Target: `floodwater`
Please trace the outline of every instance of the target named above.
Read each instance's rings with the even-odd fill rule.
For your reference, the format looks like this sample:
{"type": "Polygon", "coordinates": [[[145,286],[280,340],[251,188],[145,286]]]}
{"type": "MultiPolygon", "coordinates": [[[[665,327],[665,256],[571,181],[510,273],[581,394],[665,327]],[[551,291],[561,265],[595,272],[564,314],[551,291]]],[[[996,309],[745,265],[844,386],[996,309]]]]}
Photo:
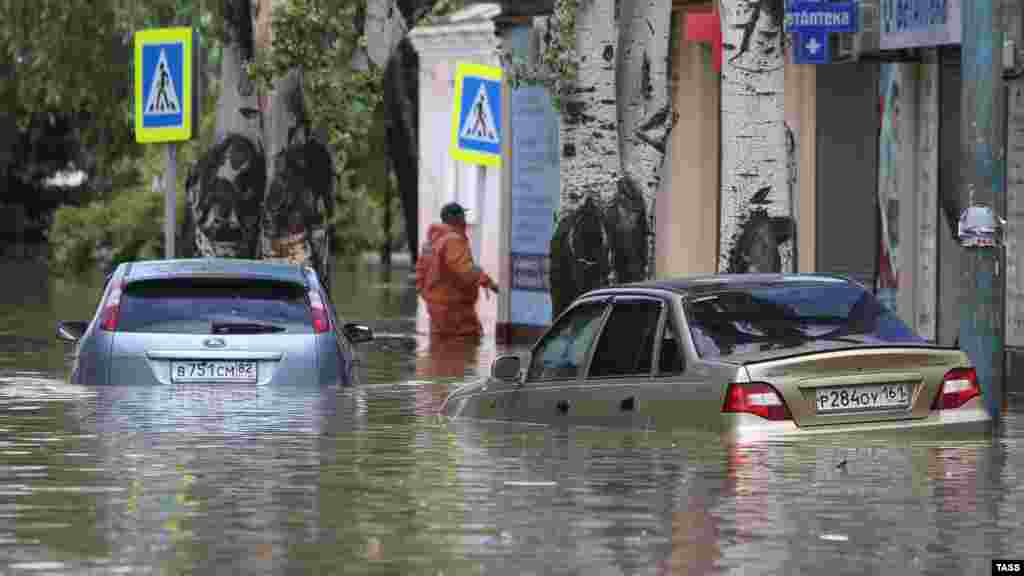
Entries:
{"type": "Polygon", "coordinates": [[[341,315],[373,326],[380,339],[362,347],[362,386],[343,390],[208,388],[77,387],[64,382],[70,348],[52,337],[56,319],[87,319],[100,293],[99,278],[75,281],[52,278],[40,265],[4,262],[0,304],[0,574],[760,574],[989,574],[992,558],[1024,558],[1024,419],[1016,399],[997,434],[970,441],[936,442],[896,438],[868,441],[853,438],[741,446],[683,433],[529,428],[440,421],[435,412],[450,388],[483,372],[498,350],[487,341],[478,349],[429,350],[429,343],[414,333],[415,300],[404,268],[389,274],[371,267],[337,268],[333,292],[341,315]]]}

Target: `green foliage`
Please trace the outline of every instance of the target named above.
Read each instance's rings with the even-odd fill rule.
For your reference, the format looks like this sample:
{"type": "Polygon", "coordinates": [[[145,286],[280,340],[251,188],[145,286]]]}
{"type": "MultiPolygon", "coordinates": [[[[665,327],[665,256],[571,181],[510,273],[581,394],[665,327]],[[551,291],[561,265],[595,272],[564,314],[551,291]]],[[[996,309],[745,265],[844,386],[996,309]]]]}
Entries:
{"type": "MultiPolygon", "coordinates": [[[[367,41],[357,23],[364,19],[367,0],[280,0],[273,14],[273,41],[270,49],[259,53],[248,71],[268,89],[276,79],[296,69],[301,71],[304,102],[311,126],[327,131],[330,147],[334,151],[337,180],[334,222],[336,255],[353,255],[378,246],[384,237],[380,224],[390,173],[385,142],[386,112],[383,106],[383,71],[368,63],[360,70],[352,66],[367,41]]],[[[422,3],[430,7],[416,24],[431,22],[463,6],[465,0],[437,0],[422,3]]]]}
{"type": "Polygon", "coordinates": [[[383,74],[371,65],[365,70],[354,70],[350,64],[363,41],[360,30],[356,26],[357,17],[362,17],[366,0],[284,0],[275,5],[273,16],[273,46],[259,53],[249,72],[263,82],[265,88],[269,88],[275,78],[282,77],[295,68],[301,70],[305,106],[312,125],[327,131],[330,143],[337,152],[336,164],[345,171],[350,157],[359,154],[372,120],[372,113],[383,98],[383,74]]]}
{"type": "MultiPolygon", "coordinates": [[[[107,258],[115,265],[127,260],[163,257],[164,194],[161,189],[153,190],[153,178],[163,177],[166,167],[166,147],[162,145],[138,145],[142,156],[129,160],[122,160],[117,168],[117,186],[108,198],[91,202],[83,206],[63,206],[57,209],[48,234],[51,268],[57,274],[79,275],[96,268],[99,262],[107,258]]],[[[185,212],[185,185],[187,169],[212,142],[216,115],[216,90],[210,92],[202,108],[204,114],[200,124],[200,138],[177,145],[176,193],[176,223],[180,231],[185,212]]]]}
{"type": "Polygon", "coordinates": [[[80,137],[89,149],[108,158],[124,155],[133,139],[130,120],[131,84],[129,38],[115,2],[103,1],[85,3],[62,0],[9,0],[0,4],[0,68],[6,67],[8,73],[0,85],[0,101],[5,102],[7,112],[14,114],[19,128],[25,129],[33,112],[43,111],[88,112],[89,121],[82,124],[80,137]]]}
{"type": "MultiPolygon", "coordinates": [[[[197,13],[199,0],[92,0],[88,2],[63,0],[4,0],[0,5],[0,109],[14,116],[19,128],[24,129],[34,113],[56,111],[81,115],[75,137],[94,160],[96,168],[101,171],[128,156],[138,156],[142,150],[134,142],[133,109],[133,31],[148,27],[189,23],[197,13]]],[[[208,12],[206,18],[198,17],[204,37],[213,37],[219,6],[215,0],[206,0],[203,4],[208,12]]]]}

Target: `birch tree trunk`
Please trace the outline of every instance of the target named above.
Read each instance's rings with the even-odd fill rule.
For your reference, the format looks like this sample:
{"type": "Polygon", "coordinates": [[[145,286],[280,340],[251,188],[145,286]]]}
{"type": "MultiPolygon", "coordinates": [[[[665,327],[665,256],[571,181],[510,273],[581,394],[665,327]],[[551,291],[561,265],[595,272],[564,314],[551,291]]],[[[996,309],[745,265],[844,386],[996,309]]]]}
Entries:
{"type": "Polygon", "coordinates": [[[619,151],[622,173],[615,201],[608,213],[608,227],[612,242],[612,255],[617,279],[621,282],[637,281],[654,276],[654,261],[655,199],[661,184],[661,169],[664,164],[668,137],[674,123],[670,95],[670,62],[671,0],[634,0],[621,3],[616,81],[619,151]]]}
{"type": "Polygon", "coordinates": [[[784,119],[784,61],[782,39],[783,0],[720,0],[723,42],[722,97],[721,237],[719,269],[725,272],[777,272],[793,270],[792,248],[794,233],[788,178],[786,135],[784,119]]]}
{"type": "Polygon", "coordinates": [[[555,316],[580,293],[602,285],[638,281],[653,276],[654,247],[654,202],[660,184],[668,137],[674,120],[669,93],[669,53],[671,21],[671,0],[581,0],[576,20],[576,49],[579,66],[577,83],[564,98],[560,131],[563,145],[561,167],[563,184],[559,220],[551,244],[551,286],[555,316]]]}
{"type": "Polygon", "coordinates": [[[222,51],[220,96],[218,101],[214,144],[190,170],[186,183],[186,210],[184,226],[183,256],[258,258],[262,198],[266,180],[266,167],[262,144],[262,125],[255,83],[245,74],[244,63],[252,59],[254,52],[254,30],[250,0],[224,0],[225,36],[222,51]]]}
{"type": "Polygon", "coordinates": [[[615,192],[615,184],[621,175],[618,144],[616,100],[616,53],[618,38],[618,24],[615,12],[616,0],[581,0],[577,21],[577,51],[579,63],[578,81],[564,100],[560,129],[563,146],[561,167],[563,184],[561,192],[563,206],[569,209],[576,207],[589,196],[597,200],[610,200],[615,192]]]}
{"type": "MultiPolygon", "coordinates": [[[[263,138],[267,160],[267,185],[264,192],[261,228],[261,258],[286,261],[313,267],[324,284],[330,283],[330,242],[329,223],[333,203],[335,178],[332,157],[324,136],[316,137],[305,110],[301,72],[294,68],[282,77],[275,79],[269,92],[262,97],[263,138]]],[[[275,6],[285,0],[258,0],[255,43],[257,51],[269,51],[273,43],[272,13],[275,6]]]]}
{"type": "Polygon", "coordinates": [[[200,160],[188,177],[186,230],[192,234],[189,255],[277,259],[313,267],[326,285],[330,282],[329,226],[334,180],[332,157],[324,141],[313,136],[304,108],[300,72],[293,71],[276,81],[268,94],[260,95],[254,82],[248,76],[244,67],[259,50],[267,50],[273,41],[271,16],[275,0],[224,0],[226,37],[222,67],[222,94],[218,102],[217,142],[200,160]]]}
{"type": "Polygon", "coordinates": [[[587,290],[608,284],[610,267],[608,241],[604,223],[604,207],[615,195],[621,175],[616,104],[616,54],[618,38],[615,0],[582,0],[576,15],[576,52],[579,65],[577,83],[563,95],[559,138],[562,143],[560,213],[551,244],[551,286],[554,315],[558,315],[577,295],[587,290]]]}

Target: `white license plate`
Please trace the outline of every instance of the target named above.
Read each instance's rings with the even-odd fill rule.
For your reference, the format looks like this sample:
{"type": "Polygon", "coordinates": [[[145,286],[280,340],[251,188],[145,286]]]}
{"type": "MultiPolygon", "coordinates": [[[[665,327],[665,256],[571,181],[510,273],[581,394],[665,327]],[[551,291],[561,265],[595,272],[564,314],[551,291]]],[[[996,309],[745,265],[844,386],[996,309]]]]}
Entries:
{"type": "Polygon", "coordinates": [[[257,361],[176,361],[171,363],[171,378],[173,382],[214,382],[237,383],[255,383],[257,379],[257,361]]]}
{"type": "Polygon", "coordinates": [[[905,408],[909,406],[910,398],[910,389],[907,383],[894,383],[892,384],[819,388],[814,391],[817,413],[905,408]]]}

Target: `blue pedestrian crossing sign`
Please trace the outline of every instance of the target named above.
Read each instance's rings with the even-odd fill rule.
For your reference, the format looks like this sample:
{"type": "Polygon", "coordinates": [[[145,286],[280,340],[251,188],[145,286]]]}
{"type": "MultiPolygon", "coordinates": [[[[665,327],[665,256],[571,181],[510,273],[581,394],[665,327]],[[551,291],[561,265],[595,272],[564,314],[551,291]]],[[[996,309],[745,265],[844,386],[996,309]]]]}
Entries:
{"type": "Polygon", "coordinates": [[[502,125],[502,68],[460,62],[456,68],[451,153],[455,158],[466,162],[488,166],[501,167],[504,131],[502,125]]]}
{"type": "Polygon", "coordinates": [[[135,36],[135,129],[137,143],[151,143],[186,141],[192,137],[193,115],[193,32],[191,28],[177,28],[151,29],[137,32],[135,36]]]}

